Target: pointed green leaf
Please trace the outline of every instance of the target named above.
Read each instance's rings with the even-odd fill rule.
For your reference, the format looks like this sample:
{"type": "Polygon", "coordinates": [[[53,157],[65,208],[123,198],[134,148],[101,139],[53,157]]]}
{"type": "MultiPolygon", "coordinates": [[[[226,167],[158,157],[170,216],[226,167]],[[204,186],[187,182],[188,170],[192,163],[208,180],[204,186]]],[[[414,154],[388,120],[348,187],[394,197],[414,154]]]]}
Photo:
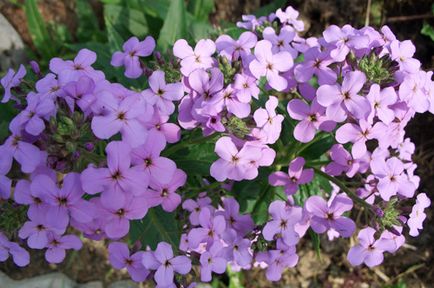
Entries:
{"type": "Polygon", "coordinates": [[[185,4],[183,0],[172,0],[162,28],[160,34],[158,41],[158,44],[163,51],[164,51],[174,44],[176,40],[187,37],[187,28],[186,13],[185,4]]]}

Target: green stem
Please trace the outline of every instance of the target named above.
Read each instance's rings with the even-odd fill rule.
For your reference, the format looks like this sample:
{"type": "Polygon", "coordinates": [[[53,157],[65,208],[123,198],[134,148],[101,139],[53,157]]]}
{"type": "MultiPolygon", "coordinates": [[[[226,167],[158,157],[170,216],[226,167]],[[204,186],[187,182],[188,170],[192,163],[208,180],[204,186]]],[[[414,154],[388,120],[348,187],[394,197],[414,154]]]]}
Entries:
{"type": "Polygon", "coordinates": [[[208,141],[218,137],[219,136],[221,136],[217,133],[215,133],[205,137],[200,137],[193,139],[192,139],[185,141],[180,142],[177,144],[170,147],[163,152],[164,157],[165,156],[168,156],[173,154],[177,151],[182,149],[190,145],[195,144],[200,144],[208,141]]]}
{"type": "Polygon", "coordinates": [[[369,211],[373,211],[373,209],[371,205],[359,197],[344,184],[338,179],[322,171],[316,167],[310,167],[313,168],[315,172],[335,184],[345,193],[355,202],[366,208],[369,211]]]}

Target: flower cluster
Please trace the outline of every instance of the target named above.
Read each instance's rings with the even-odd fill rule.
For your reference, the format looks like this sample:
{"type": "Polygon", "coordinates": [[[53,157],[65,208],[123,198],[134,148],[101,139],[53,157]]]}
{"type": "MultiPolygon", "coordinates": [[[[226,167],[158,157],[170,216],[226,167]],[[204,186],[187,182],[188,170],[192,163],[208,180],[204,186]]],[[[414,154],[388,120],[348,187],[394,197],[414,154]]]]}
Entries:
{"type": "Polygon", "coordinates": [[[14,209],[14,225],[0,225],[0,261],[5,261],[10,253],[16,265],[23,266],[29,263],[29,253],[16,243],[26,243],[29,248],[45,250],[46,260],[51,263],[63,262],[68,249],[79,250],[83,245],[78,235],[95,240],[107,239],[110,262],[117,269],[126,268],[134,281],[153,279],[160,288],[188,284],[187,275],[195,264],[201,273],[194,281],[211,282],[213,273],[222,275],[229,265],[232,269],[266,268],[266,276],[271,281],[279,280],[284,270],[298,263],[296,244],[306,235],[327,233],[328,239],[353,237],[358,229],[357,244],[349,249],[348,260],[351,265],[365,264],[370,267],[381,264],[384,252],[395,253],[403,244],[408,229],[410,236],[418,236],[430,201],[424,193],[416,193],[419,181],[412,158],[415,147],[405,135],[405,127],[416,113],[434,112],[432,72],[420,71],[420,64],[413,56],[415,49],[410,41],[399,41],[386,25],[378,32],[373,27],[358,28],[329,26],[320,38],[304,38],[297,34],[305,28],[294,8],[289,7],[265,17],[244,16],[238,26],[244,30],[237,39],[223,34],[215,40],[202,39],[193,48],[184,38],[174,42],[172,60],[163,59],[155,50],[155,40],[150,36],[142,41],[134,37],[125,42],[123,50],[114,53],[111,62],[114,67],[125,67],[125,76],[144,83],[143,87],[133,88],[107,79],[105,73],[91,67],[97,59],[96,53],[87,49],[80,50],[74,60],[52,59],[49,65],[50,72],[44,76],[34,61],[31,65],[36,82],[22,81],[27,72],[22,65],[16,74],[11,69],[1,81],[5,91],[2,102],[15,101],[19,112],[9,125],[10,135],[0,147],[0,209],[14,209]],[[175,215],[180,230],[150,236],[152,229],[145,229],[145,235],[134,237],[133,225],[142,225],[150,217],[154,223],[160,215],[175,215]],[[241,186],[251,181],[262,190],[252,205],[245,205],[241,186]],[[211,145],[210,157],[202,161],[202,144],[211,145]],[[355,222],[352,212],[366,213],[365,222],[355,222]],[[141,237],[142,243],[130,247],[124,241],[128,237],[133,243],[141,237]],[[206,171],[198,174],[196,165],[205,163],[206,171]],[[317,144],[321,146],[320,153],[309,150],[317,144]],[[349,182],[358,189],[348,188],[349,182]]]}

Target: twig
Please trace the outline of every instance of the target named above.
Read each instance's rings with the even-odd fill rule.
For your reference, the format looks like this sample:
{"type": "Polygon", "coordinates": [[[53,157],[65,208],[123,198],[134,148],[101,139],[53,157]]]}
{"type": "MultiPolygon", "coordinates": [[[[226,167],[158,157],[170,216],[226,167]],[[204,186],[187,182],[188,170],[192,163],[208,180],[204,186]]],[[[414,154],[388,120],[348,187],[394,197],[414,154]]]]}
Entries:
{"type": "Polygon", "coordinates": [[[430,14],[424,14],[422,15],[416,15],[402,16],[398,16],[390,17],[385,20],[385,23],[401,22],[406,21],[418,20],[425,19],[429,19],[434,18],[434,15],[430,14]]]}
{"type": "Polygon", "coordinates": [[[370,19],[371,5],[371,0],[368,0],[367,3],[366,15],[365,22],[365,27],[368,26],[369,26],[370,19]]]}

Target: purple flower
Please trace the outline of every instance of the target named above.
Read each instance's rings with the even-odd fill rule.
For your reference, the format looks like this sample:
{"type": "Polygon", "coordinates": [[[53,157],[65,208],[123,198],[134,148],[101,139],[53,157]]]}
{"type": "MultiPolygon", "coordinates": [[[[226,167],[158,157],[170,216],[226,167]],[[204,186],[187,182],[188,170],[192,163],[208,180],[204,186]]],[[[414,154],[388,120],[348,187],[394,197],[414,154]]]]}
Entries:
{"type": "Polygon", "coordinates": [[[232,261],[237,265],[242,266],[240,267],[245,267],[251,264],[252,260],[252,255],[250,251],[252,242],[248,239],[243,239],[235,230],[231,229],[227,229],[223,235],[224,242],[229,246],[224,247],[222,252],[224,256],[227,260],[232,261]]]}
{"type": "Polygon", "coordinates": [[[430,103],[428,98],[423,89],[426,81],[422,76],[421,78],[421,73],[416,74],[412,74],[404,78],[404,80],[399,87],[399,98],[407,103],[412,108],[417,112],[420,113],[426,112],[430,107],[430,103]]]}
{"type": "Polygon", "coordinates": [[[329,174],[334,176],[338,176],[344,172],[345,172],[348,177],[352,177],[360,170],[360,165],[358,160],[354,160],[349,152],[340,144],[334,144],[330,150],[329,154],[333,162],[329,163],[325,168],[325,172],[329,174]]]}
{"type": "Polygon", "coordinates": [[[163,71],[157,70],[150,76],[148,80],[150,88],[142,92],[142,95],[149,104],[154,105],[162,115],[168,115],[172,114],[175,110],[175,106],[172,101],[178,101],[184,96],[183,85],[184,84],[180,83],[166,84],[165,78],[165,74],[163,71]]]}
{"type": "Polygon", "coordinates": [[[257,126],[265,134],[265,138],[263,143],[269,144],[273,144],[279,139],[282,127],[282,123],[285,118],[281,115],[276,113],[275,111],[278,105],[278,99],[274,96],[270,96],[265,105],[266,109],[260,108],[256,110],[253,116],[257,126]]]}
{"type": "Polygon", "coordinates": [[[65,250],[72,249],[76,250],[80,250],[82,246],[81,240],[75,235],[68,235],[60,236],[53,233],[49,233],[48,238],[48,242],[47,249],[45,253],[45,259],[50,263],[60,263],[64,260],[65,256],[65,250]]]}
{"type": "Polygon", "coordinates": [[[114,239],[118,239],[128,234],[130,226],[129,221],[141,219],[147,214],[148,209],[147,198],[144,196],[134,196],[130,193],[125,194],[115,193],[103,193],[103,195],[110,195],[107,197],[101,197],[102,208],[105,210],[104,215],[105,222],[104,227],[104,231],[109,238],[114,239]]]}
{"type": "Polygon", "coordinates": [[[420,67],[420,62],[416,59],[412,58],[416,50],[415,46],[413,44],[410,40],[402,41],[395,40],[390,43],[390,55],[393,60],[397,61],[400,65],[400,69],[406,72],[410,73],[414,73],[418,71],[420,67]]]}
{"type": "Polygon", "coordinates": [[[176,193],[177,189],[181,187],[186,183],[187,177],[186,173],[177,168],[171,180],[167,184],[151,183],[150,188],[146,193],[146,197],[149,205],[153,207],[161,205],[164,210],[168,212],[173,212],[178,206],[181,202],[181,196],[176,193]]]}
{"type": "Polygon", "coordinates": [[[239,210],[240,208],[238,202],[233,198],[224,198],[223,201],[223,211],[217,211],[215,215],[223,215],[226,220],[226,227],[233,229],[242,236],[245,235],[253,229],[254,223],[250,215],[241,215],[239,210]]]}
{"type": "Polygon", "coordinates": [[[328,43],[332,44],[334,48],[330,51],[330,55],[336,62],[340,62],[344,61],[349,52],[353,49],[362,49],[368,47],[369,41],[369,36],[363,35],[355,29],[349,25],[346,25],[341,28],[335,25],[330,25],[323,33],[324,40],[328,43]]]}
{"type": "Polygon", "coordinates": [[[171,245],[165,242],[160,242],[156,248],[155,252],[149,251],[144,252],[142,262],[144,267],[149,270],[156,270],[154,277],[156,282],[159,287],[169,287],[173,284],[174,272],[184,275],[188,273],[191,269],[191,262],[189,258],[185,256],[178,256],[174,257],[171,245]]]}
{"type": "Polygon", "coordinates": [[[97,56],[95,52],[87,49],[81,49],[76,56],[73,61],[69,60],[63,60],[59,58],[54,58],[50,60],[49,67],[52,72],[58,75],[59,81],[60,83],[65,84],[71,81],[76,81],[82,76],[87,76],[91,78],[95,81],[101,80],[105,78],[104,74],[100,71],[94,70],[91,66],[96,60],[97,56]]]}
{"type": "Polygon", "coordinates": [[[335,230],[343,237],[350,237],[354,232],[356,226],[354,222],[349,218],[342,216],[343,213],[352,209],[353,205],[352,200],[343,194],[338,194],[327,203],[322,197],[314,195],[308,198],[305,203],[305,209],[312,215],[311,220],[311,228],[317,233],[323,233],[331,229],[335,230]]]}
{"type": "Polygon", "coordinates": [[[241,150],[238,149],[230,137],[222,137],[216,142],[215,151],[220,158],[211,165],[210,172],[211,176],[220,182],[229,179],[239,181],[245,179],[251,180],[257,177],[258,171],[257,167],[250,165],[252,161],[257,162],[261,157],[261,148],[245,144],[241,150]]]}
{"type": "Polygon", "coordinates": [[[212,68],[209,70],[210,74],[208,74],[205,70],[201,69],[194,70],[188,77],[188,82],[190,86],[194,91],[198,93],[201,98],[206,101],[210,100],[218,96],[218,94],[223,88],[224,81],[224,77],[222,73],[218,68],[212,68]]]}
{"type": "Polygon", "coordinates": [[[283,247],[286,249],[273,250],[269,250],[265,252],[260,252],[257,257],[258,261],[264,262],[268,265],[266,273],[266,278],[270,281],[279,281],[283,272],[286,268],[294,267],[297,263],[299,258],[296,253],[295,246],[289,247],[283,247]]]}
{"type": "Polygon", "coordinates": [[[257,99],[260,91],[256,83],[256,79],[246,74],[236,74],[233,86],[235,90],[236,95],[239,101],[245,103],[250,103],[252,97],[253,97],[257,99]]]}
{"type": "Polygon", "coordinates": [[[310,107],[306,103],[299,99],[294,99],[289,102],[287,106],[287,110],[291,118],[295,119],[300,121],[294,129],[294,138],[301,142],[306,143],[310,142],[315,136],[316,131],[319,129],[326,131],[330,131],[334,129],[335,125],[335,122],[328,119],[325,115],[325,108],[318,104],[315,98],[310,107]]]}
{"type": "Polygon", "coordinates": [[[54,114],[56,108],[53,101],[49,97],[41,98],[39,94],[37,94],[30,92],[27,96],[27,104],[26,108],[17,115],[10,123],[11,127],[15,127],[14,130],[21,130],[22,128],[28,133],[32,135],[37,136],[45,130],[45,125],[44,120],[48,120],[50,116],[54,114]]]}
{"type": "Polygon", "coordinates": [[[7,73],[0,81],[1,84],[4,89],[5,93],[3,97],[1,102],[3,103],[7,103],[13,96],[11,93],[11,89],[19,86],[22,80],[26,74],[26,70],[24,66],[22,65],[21,64],[16,74],[13,69],[10,68],[7,73]]]}
{"type": "Polygon", "coordinates": [[[84,191],[89,194],[94,194],[108,190],[113,190],[116,192],[132,193],[136,195],[139,195],[145,192],[149,183],[149,179],[148,175],[139,169],[131,168],[131,148],[126,142],[113,141],[108,144],[106,148],[107,160],[107,168],[97,168],[90,166],[82,172],[81,177],[82,186],[84,191]]]}
{"type": "Polygon", "coordinates": [[[214,63],[214,59],[212,57],[216,50],[216,45],[212,40],[208,39],[202,39],[198,41],[193,51],[185,39],[180,39],[175,42],[173,49],[173,53],[177,58],[181,59],[181,72],[184,76],[188,76],[193,71],[200,68],[205,69],[212,67],[214,63]]]}
{"type": "Polygon", "coordinates": [[[292,28],[288,26],[284,26],[280,31],[279,35],[277,35],[275,30],[271,27],[266,27],[263,32],[264,41],[267,40],[273,44],[272,51],[273,53],[277,53],[283,51],[289,52],[293,59],[297,58],[298,52],[291,46],[291,42],[293,41],[296,34],[292,28]]]}
{"type": "Polygon", "coordinates": [[[208,112],[211,114],[215,114],[215,112],[219,113],[226,107],[227,111],[233,114],[240,119],[245,118],[249,116],[251,108],[249,103],[244,103],[239,101],[233,88],[230,84],[225,89],[221,91],[207,103],[207,107],[204,110],[204,112],[208,112]]]}
{"type": "Polygon", "coordinates": [[[279,18],[280,22],[283,24],[288,24],[292,26],[295,30],[300,32],[304,30],[304,22],[301,20],[297,20],[299,14],[300,13],[291,6],[288,6],[284,12],[280,7],[276,12],[276,17],[279,18]]]}
{"type": "Polygon", "coordinates": [[[222,35],[218,37],[215,44],[218,52],[219,50],[219,54],[225,57],[231,61],[235,61],[244,56],[251,54],[251,50],[257,42],[257,36],[253,33],[248,31],[243,33],[239,36],[238,40],[234,40],[233,38],[228,35],[222,35]]]}
{"type": "Polygon", "coordinates": [[[208,282],[212,280],[212,272],[219,274],[225,273],[227,262],[225,258],[221,256],[221,254],[223,247],[221,243],[215,242],[208,251],[203,252],[200,257],[199,261],[201,265],[200,269],[201,275],[201,281],[208,282]]]}
{"type": "Polygon", "coordinates": [[[199,223],[201,227],[192,229],[188,234],[188,240],[190,247],[194,249],[198,247],[200,243],[207,243],[208,246],[213,244],[214,242],[218,240],[220,235],[225,231],[226,227],[226,223],[225,218],[221,215],[214,215],[208,208],[203,208],[200,213],[199,218],[199,223]]]}
{"type": "Polygon", "coordinates": [[[270,86],[278,91],[282,91],[287,88],[288,83],[286,79],[278,74],[281,72],[285,72],[289,70],[293,65],[293,59],[290,53],[285,51],[274,54],[272,52],[272,43],[266,40],[262,40],[257,43],[255,47],[254,52],[256,58],[250,63],[249,67],[252,74],[259,80],[262,76],[265,76],[270,86]]]}
{"type": "Polygon", "coordinates": [[[358,237],[359,243],[351,248],[348,253],[347,258],[351,265],[356,266],[365,263],[369,267],[373,267],[378,265],[382,263],[384,258],[383,254],[385,250],[389,248],[390,243],[389,239],[385,241],[381,239],[376,240],[374,236],[376,232],[374,228],[368,227],[363,229],[359,231],[358,237]]]}
{"type": "Polygon", "coordinates": [[[301,236],[296,232],[294,227],[301,219],[302,213],[302,209],[299,207],[293,207],[287,206],[285,202],[278,200],[276,200],[269,205],[268,212],[272,217],[272,220],[268,222],[264,227],[262,232],[265,240],[270,241],[274,240],[275,234],[283,240],[285,244],[291,246],[297,244],[301,236]]]}
{"type": "Polygon", "coordinates": [[[199,220],[200,214],[203,208],[210,209],[214,209],[211,205],[211,199],[208,197],[199,197],[196,202],[192,199],[188,199],[183,202],[182,207],[184,209],[190,212],[189,219],[191,224],[196,226],[200,224],[199,220]]]}
{"type": "Polygon", "coordinates": [[[394,156],[386,161],[384,158],[377,158],[373,159],[370,163],[371,171],[379,180],[377,187],[381,197],[386,201],[389,201],[391,197],[397,194],[397,193],[404,197],[409,198],[413,197],[416,189],[415,185],[410,181],[409,181],[408,177],[404,172],[404,166],[401,160],[400,160],[394,156]]]}
{"type": "Polygon", "coordinates": [[[93,132],[99,139],[108,139],[119,132],[121,132],[124,141],[133,147],[136,147],[144,143],[146,139],[147,131],[141,121],[144,121],[143,116],[147,116],[147,121],[151,117],[153,112],[151,106],[147,105],[143,99],[135,95],[131,95],[127,97],[119,102],[112,94],[106,92],[98,100],[103,108],[101,115],[97,115],[93,117],[91,126],[93,132]]]}
{"type": "Polygon", "coordinates": [[[395,118],[394,112],[389,106],[394,104],[397,100],[397,96],[395,90],[391,87],[384,88],[380,92],[380,86],[377,84],[373,84],[370,89],[369,94],[365,97],[370,101],[371,105],[371,111],[370,120],[371,122],[376,115],[379,119],[386,124],[390,124],[395,118]]]}
{"type": "Polygon", "coordinates": [[[28,252],[23,248],[18,245],[17,243],[9,241],[5,235],[1,232],[0,233],[0,262],[4,262],[5,261],[9,258],[9,254],[12,255],[13,260],[16,265],[20,267],[23,267],[28,265],[30,261],[30,256],[28,252]]]}
{"type": "Polygon", "coordinates": [[[410,228],[409,235],[415,237],[419,235],[419,230],[423,229],[423,223],[426,218],[426,214],[423,211],[431,205],[431,201],[430,200],[425,193],[421,193],[417,195],[416,203],[413,207],[408,219],[407,224],[410,228]]]}
{"type": "Polygon", "coordinates": [[[64,85],[63,89],[64,95],[62,95],[69,107],[71,111],[74,111],[75,102],[83,112],[87,113],[91,112],[90,105],[97,99],[93,94],[95,87],[95,82],[90,78],[86,76],[82,76],[76,81],[71,81],[64,85]]]}
{"type": "Polygon", "coordinates": [[[22,239],[27,239],[27,243],[30,248],[37,249],[42,249],[48,246],[49,240],[49,234],[54,233],[60,235],[64,233],[66,228],[63,223],[59,223],[55,221],[49,221],[47,213],[46,215],[42,210],[39,214],[29,215],[29,221],[25,222],[19,231],[18,236],[22,239]]]}
{"type": "Polygon", "coordinates": [[[11,188],[12,182],[9,178],[5,176],[0,174],[0,200],[8,200],[11,194],[11,188]]]}
{"type": "Polygon", "coordinates": [[[149,133],[146,143],[132,150],[132,162],[135,167],[134,168],[138,171],[143,171],[147,176],[146,178],[152,183],[166,184],[171,181],[176,170],[176,164],[168,158],[160,156],[161,151],[165,148],[166,142],[163,135],[157,133],[149,133]]]}
{"type": "Polygon", "coordinates": [[[163,115],[156,110],[155,110],[152,118],[148,121],[147,121],[145,125],[148,130],[150,134],[155,133],[159,133],[163,135],[168,143],[175,143],[179,141],[181,136],[181,130],[179,126],[173,123],[168,123],[169,117],[168,115],[163,115]]]}
{"type": "Polygon", "coordinates": [[[123,45],[123,52],[117,51],[112,55],[111,65],[115,67],[125,66],[125,76],[129,78],[135,79],[139,77],[143,74],[143,69],[142,69],[139,57],[145,57],[151,55],[154,50],[156,45],[155,40],[151,36],[147,36],[143,41],[139,41],[138,37],[132,37],[127,40],[123,45]]]}
{"type": "Polygon", "coordinates": [[[64,93],[60,86],[62,86],[61,85],[56,77],[56,75],[52,73],[48,73],[45,77],[37,81],[35,86],[38,93],[43,98],[49,98],[53,100],[54,100],[58,97],[63,96],[64,93]]]}
{"type": "Polygon", "coordinates": [[[294,194],[297,190],[299,185],[309,183],[313,178],[314,174],[312,169],[303,169],[305,162],[304,157],[298,157],[290,162],[288,169],[288,174],[280,171],[272,173],[269,177],[269,181],[270,185],[275,186],[285,186],[285,192],[288,196],[294,194]]]}
{"type": "Polygon", "coordinates": [[[317,99],[319,104],[327,108],[326,113],[329,118],[337,122],[343,122],[346,118],[346,112],[344,108],[348,110],[356,119],[366,119],[371,111],[371,106],[368,100],[358,94],[362,88],[366,81],[366,77],[364,73],[359,71],[353,71],[346,74],[343,81],[342,86],[338,84],[334,85],[323,85],[318,88],[317,93],[317,99]]]}
{"type": "Polygon", "coordinates": [[[317,76],[319,85],[329,84],[330,85],[336,83],[337,77],[336,73],[330,68],[328,66],[334,62],[330,57],[327,52],[323,52],[317,47],[312,47],[305,52],[303,62],[295,66],[294,71],[294,76],[298,82],[309,82],[312,78],[313,74],[317,76]]]}
{"type": "Polygon", "coordinates": [[[371,124],[364,120],[360,120],[357,126],[351,123],[347,123],[338,128],[336,132],[336,139],[339,143],[344,144],[349,142],[353,143],[352,148],[352,153],[353,157],[357,159],[363,157],[367,151],[366,142],[374,138],[371,124]]]}
{"type": "Polygon", "coordinates": [[[142,262],[143,256],[145,252],[141,251],[135,253],[130,255],[129,249],[127,244],[119,242],[113,242],[108,245],[109,259],[114,268],[119,269],[126,268],[133,281],[140,282],[145,281],[148,275],[149,275],[149,271],[143,266],[142,262]]]}
{"type": "Polygon", "coordinates": [[[44,159],[43,153],[35,146],[30,143],[24,141],[22,134],[13,128],[12,135],[7,138],[4,144],[0,146],[0,160],[1,158],[0,170],[2,174],[6,174],[11,168],[12,162],[14,158],[21,166],[21,170],[25,173],[32,173],[41,163],[44,159]]]}

